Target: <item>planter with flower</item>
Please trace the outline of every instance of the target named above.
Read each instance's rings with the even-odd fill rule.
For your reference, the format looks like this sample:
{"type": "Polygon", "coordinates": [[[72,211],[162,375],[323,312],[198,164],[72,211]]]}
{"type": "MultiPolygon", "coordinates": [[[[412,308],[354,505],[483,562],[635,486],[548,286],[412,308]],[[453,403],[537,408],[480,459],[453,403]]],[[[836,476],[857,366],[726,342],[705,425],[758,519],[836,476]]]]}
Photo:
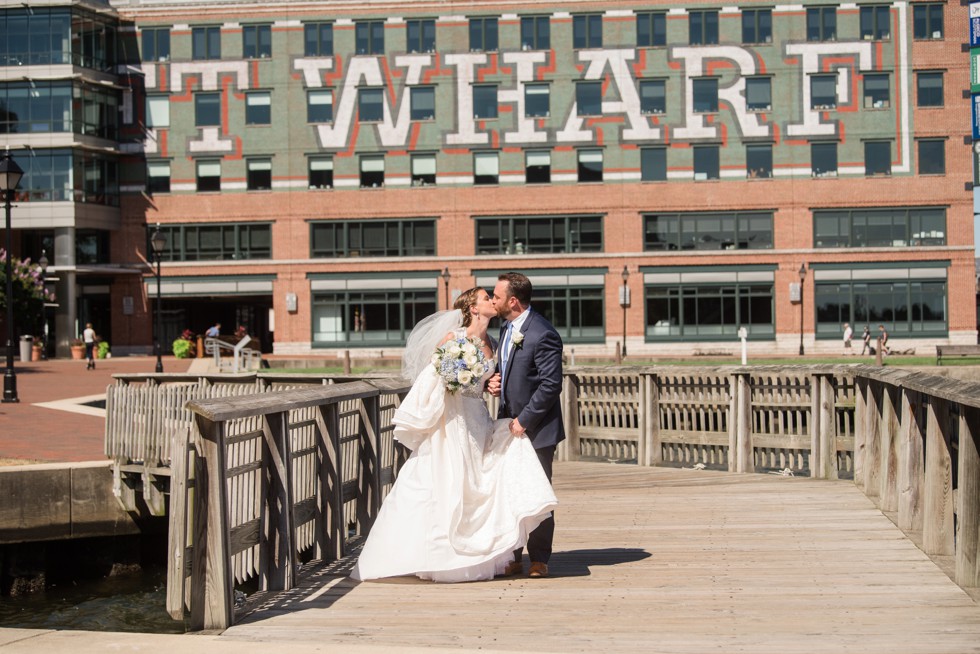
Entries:
{"type": "Polygon", "coordinates": [[[70,346],[71,358],[74,360],[80,360],[85,358],[85,346],[83,341],[77,337],[70,340],[70,346]]]}
{"type": "Polygon", "coordinates": [[[195,334],[190,330],[185,328],[180,337],[174,340],[172,346],[172,350],[175,356],[180,359],[185,358],[192,358],[196,355],[195,334]]]}

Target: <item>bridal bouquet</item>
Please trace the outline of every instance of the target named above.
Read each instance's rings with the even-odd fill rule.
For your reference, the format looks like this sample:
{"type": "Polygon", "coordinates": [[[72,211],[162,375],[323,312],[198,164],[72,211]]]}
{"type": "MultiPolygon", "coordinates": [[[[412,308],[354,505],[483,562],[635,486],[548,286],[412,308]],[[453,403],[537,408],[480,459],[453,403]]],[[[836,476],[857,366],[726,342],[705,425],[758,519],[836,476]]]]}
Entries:
{"type": "Polygon", "coordinates": [[[464,388],[477,385],[490,367],[483,352],[483,341],[463,337],[459,337],[451,340],[438,347],[432,357],[431,361],[449,392],[454,393],[464,388]]]}

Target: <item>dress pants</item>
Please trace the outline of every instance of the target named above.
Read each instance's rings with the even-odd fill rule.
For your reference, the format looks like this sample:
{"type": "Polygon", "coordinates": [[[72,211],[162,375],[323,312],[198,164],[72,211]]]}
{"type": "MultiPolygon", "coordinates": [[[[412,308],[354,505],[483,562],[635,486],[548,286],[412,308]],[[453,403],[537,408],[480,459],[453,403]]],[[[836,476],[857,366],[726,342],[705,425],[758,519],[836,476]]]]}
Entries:
{"type": "MultiPolygon", "coordinates": [[[[547,564],[552,553],[553,541],[555,527],[554,513],[553,511],[538,527],[529,534],[527,545],[530,561],[543,563],[547,564]]],[[[552,469],[556,446],[553,445],[534,450],[550,483],[552,479],[552,469]]],[[[523,548],[514,551],[515,560],[520,561],[522,557],[523,548]]]]}

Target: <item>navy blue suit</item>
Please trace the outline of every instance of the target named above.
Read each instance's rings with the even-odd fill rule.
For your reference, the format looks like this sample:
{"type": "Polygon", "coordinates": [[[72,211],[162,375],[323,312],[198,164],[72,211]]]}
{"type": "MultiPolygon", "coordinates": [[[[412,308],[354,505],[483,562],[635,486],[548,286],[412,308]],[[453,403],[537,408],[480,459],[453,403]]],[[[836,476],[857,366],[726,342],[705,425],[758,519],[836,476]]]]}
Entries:
{"type": "MultiPolygon", "coordinates": [[[[520,330],[525,337],[519,346],[510,345],[507,364],[503,372],[498,418],[517,418],[531,441],[549,481],[552,477],[552,464],[556,447],[565,437],[560,400],[562,385],[562,361],[563,345],[559,334],[545,318],[529,308],[520,330]]],[[[554,530],[553,514],[540,524],[529,536],[527,546],[531,562],[547,563],[551,555],[554,530]]],[[[508,323],[504,322],[501,327],[499,343],[502,352],[508,323]]],[[[519,560],[522,553],[519,549],[514,556],[519,560]]]]}

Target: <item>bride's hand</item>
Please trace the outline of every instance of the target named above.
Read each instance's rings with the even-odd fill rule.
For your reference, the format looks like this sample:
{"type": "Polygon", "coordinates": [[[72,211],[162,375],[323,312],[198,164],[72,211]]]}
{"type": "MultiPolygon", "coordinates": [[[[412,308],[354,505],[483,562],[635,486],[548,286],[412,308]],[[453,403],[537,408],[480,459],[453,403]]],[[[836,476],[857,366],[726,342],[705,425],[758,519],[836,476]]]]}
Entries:
{"type": "Polygon", "coordinates": [[[501,381],[501,377],[499,373],[494,373],[488,380],[486,384],[486,389],[493,397],[500,397],[501,381]]]}

